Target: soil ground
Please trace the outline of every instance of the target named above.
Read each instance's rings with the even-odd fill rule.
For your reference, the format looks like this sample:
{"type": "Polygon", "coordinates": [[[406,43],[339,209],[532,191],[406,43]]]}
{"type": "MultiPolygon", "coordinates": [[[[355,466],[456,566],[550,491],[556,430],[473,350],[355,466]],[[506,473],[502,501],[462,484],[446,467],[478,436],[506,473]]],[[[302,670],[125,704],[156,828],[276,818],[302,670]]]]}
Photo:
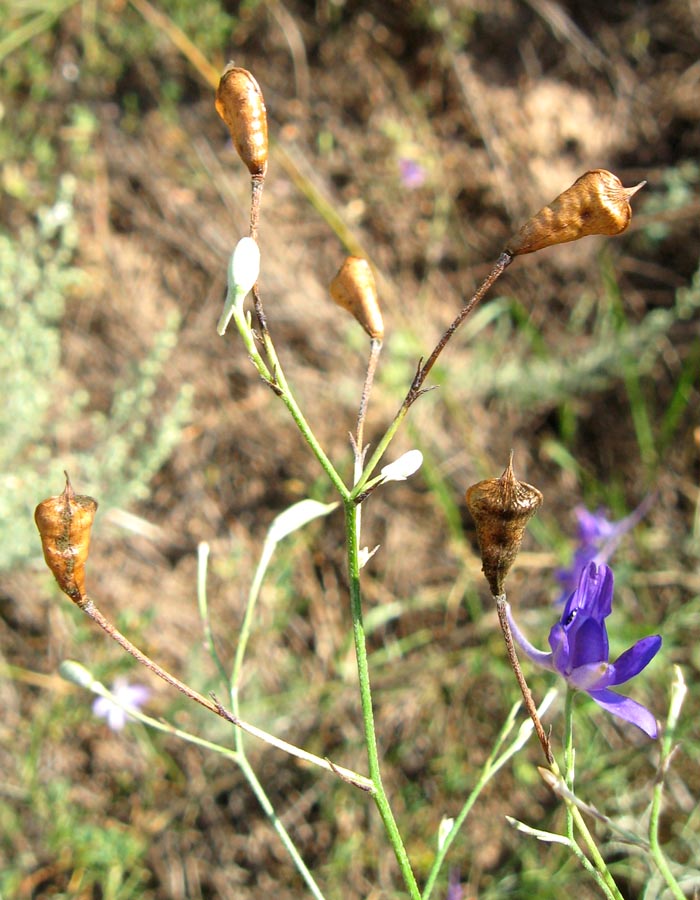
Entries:
{"type": "MultiPolygon", "coordinates": [[[[379,733],[391,793],[413,857],[424,876],[440,818],[455,813],[515,696],[477,560],[473,527],[461,499],[468,484],[500,473],[513,447],[517,471],[546,495],[541,530],[526,545],[509,589],[528,613],[549,602],[562,536],[574,533],[573,507],[616,500],[620,514],[657,491],[643,544],[627,545],[627,596],[640,594],[646,635],[696,595],[698,446],[698,383],[691,379],[683,418],[662,454],[643,461],[626,377],[596,372],[562,398],[543,387],[505,381],[509,350],[555,360],[560,368],[591,351],[600,303],[613,282],[630,329],[642,325],[651,311],[670,309],[699,266],[700,14],[695,0],[590,4],[548,2],[303,2],[242,4],[227,43],[208,61],[219,71],[230,56],[254,73],[266,97],[272,145],[260,230],[264,307],[284,369],[322,445],[346,472],[367,351],[365,335],[328,299],[328,284],[348,251],[369,256],[376,270],[388,336],[369,415],[367,439],[374,444],[398,408],[417,362],[433,345],[520,224],[589,168],[610,168],[627,186],[646,179],[630,230],[612,242],[598,237],[517,260],[491,295],[510,312],[449,346],[435,378],[441,387],[421,398],[390,456],[417,445],[427,457],[423,475],[376,493],[363,512],[364,540],[382,547],[364,576],[379,733]],[[564,447],[576,465],[561,465],[555,447],[564,447]],[[672,185],[687,192],[675,203],[672,185]]],[[[209,603],[222,658],[232,659],[247,591],[266,530],[276,514],[306,495],[328,502],[333,496],[281,404],[256,376],[236,336],[216,337],[229,253],[247,227],[249,181],[217,116],[205,77],[160,32],[153,54],[133,57],[115,79],[92,77],[81,18],[75,8],[64,15],[43,45],[57,79],[73,59],[82,73],[53,100],[56,123],[70,104],[88,105],[97,124],[78,179],[79,264],[89,277],[70,301],[61,336],[70,389],[87,388],[90,410],[110,410],[115,380],[146,354],[171,311],[182,317],[175,348],[158,382],[156,419],[186,384],[194,391],[191,414],[176,449],[129,511],[156,529],[124,530],[115,508],[103,510],[90,557],[91,594],[150,654],[205,692],[217,683],[203,646],[196,602],[196,547],[210,543],[209,603]],[[161,89],[169,78],[181,89],[175,104],[166,103],[161,89]]],[[[163,898],[298,898],[304,889],[241,776],[227,762],[173,740],[113,732],[89,714],[87,697],[54,674],[62,658],[79,658],[107,682],[121,669],[154,688],[150,712],[223,741],[227,732],[130,667],[53,589],[37,561],[7,575],[3,589],[2,655],[18,674],[4,682],[3,766],[19,784],[23,757],[34,759],[35,786],[63,783],[81,819],[135,832],[145,840],[139,892],[112,895],[163,898]],[[47,722],[37,749],[26,723],[47,722]]],[[[364,771],[339,514],[290,543],[265,588],[246,670],[243,711],[258,725],[323,756],[364,771]]],[[[369,805],[268,748],[249,742],[251,760],[310,866],[335,898],[397,897],[399,879],[369,805]]],[[[504,825],[505,813],[539,824],[556,815],[556,803],[534,779],[535,746],[488,791],[454,858],[469,897],[531,896],[521,867],[551,866],[552,849],[533,848],[522,862],[522,838],[504,825]]],[[[17,813],[0,852],[24,861],[20,897],[107,897],[104,887],[81,886],[81,857],[37,816],[17,813]]],[[[644,369],[641,386],[656,434],[698,344],[698,311],[674,324],[644,369]]],[[[85,442],[79,423],[64,423],[57,457],[85,442]]],[[[671,655],[698,673],[690,642],[697,620],[671,655]]],[[[628,743],[607,723],[606,742],[629,765],[628,743]]],[[[123,6],[119,27],[145,28],[138,7],[123,6]]],[[[649,779],[652,765],[642,742],[633,779],[649,779]]],[[[28,209],[9,202],[4,224],[17,228],[28,209]]],[[[581,880],[580,898],[596,894],[581,880]]]]}

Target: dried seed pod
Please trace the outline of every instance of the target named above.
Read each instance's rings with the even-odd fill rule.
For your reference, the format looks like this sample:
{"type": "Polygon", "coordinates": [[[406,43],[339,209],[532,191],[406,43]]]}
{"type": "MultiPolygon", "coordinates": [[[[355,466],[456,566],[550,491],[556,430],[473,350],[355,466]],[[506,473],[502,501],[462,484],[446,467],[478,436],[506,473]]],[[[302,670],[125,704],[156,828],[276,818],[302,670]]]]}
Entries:
{"type": "Polygon", "coordinates": [[[541,492],[532,485],[517,481],[513,472],[511,451],[509,464],[500,478],[481,481],[470,487],[466,493],[466,503],[475,521],[482,560],[482,568],[494,596],[503,595],[505,579],[519,551],[527,522],[537,511],[543,500],[541,492]]]}
{"type": "Polygon", "coordinates": [[[552,245],[572,241],[592,234],[617,235],[628,227],[632,214],[629,200],[646,182],[644,181],[632,188],[624,188],[617,176],[606,170],[598,169],[587,172],[576,180],[574,184],[527,221],[506,247],[506,252],[513,256],[533,252],[552,245]]]}
{"type": "Polygon", "coordinates": [[[45,500],[38,505],[35,511],[35,521],[40,534],[45,561],[63,592],[81,608],[88,602],[85,587],[85,566],[88,556],[92,524],[98,504],[93,498],[85,495],[76,495],[66,472],[66,485],[63,493],[45,500]]]}
{"type": "Polygon", "coordinates": [[[330,286],[330,294],[335,303],[350,312],[362,326],[372,339],[382,341],[384,336],[384,326],[377,295],[375,280],[370,266],[367,260],[359,257],[347,257],[330,286]]]}
{"type": "Polygon", "coordinates": [[[218,113],[228,127],[236,150],[252,176],[260,178],[265,178],[268,156],[268,138],[266,110],[262,92],[257,82],[250,72],[229,62],[223,71],[216,93],[215,106],[218,113]]]}

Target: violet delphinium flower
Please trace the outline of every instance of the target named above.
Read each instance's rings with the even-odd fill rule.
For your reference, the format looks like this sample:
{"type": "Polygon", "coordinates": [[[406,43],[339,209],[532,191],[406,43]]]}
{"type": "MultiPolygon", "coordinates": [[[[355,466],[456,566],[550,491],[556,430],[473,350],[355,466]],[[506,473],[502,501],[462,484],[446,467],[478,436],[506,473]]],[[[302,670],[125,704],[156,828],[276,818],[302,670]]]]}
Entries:
{"type": "MultiPolygon", "coordinates": [[[[115,698],[124,706],[137,711],[147,700],[151,693],[150,689],[143,685],[135,684],[131,686],[125,678],[117,678],[113,684],[111,691],[115,698]]],[[[108,697],[100,696],[93,703],[92,710],[95,715],[106,720],[108,727],[114,731],[121,731],[129,718],[128,712],[108,697]]]]}
{"type": "Polygon", "coordinates": [[[651,738],[656,738],[658,733],[656,721],[652,713],[638,703],[607,688],[627,682],[645,668],[659,650],[662,640],[658,634],[643,638],[625,652],[613,663],[609,662],[609,646],[605,620],[612,612],[613,574],[609,566],[590,562],[582,573],[577,588],[569,597],[560,620],[551,630],[549,637],[550,653],[539,651],[530,644],[516,626],[508,606],[508,619],[516,642],[532,661],[563,676],[570,687],[585,691],[600,706],[615,716],[635,725],[651,738]]]}
{"type": "Polygon", "coordinates": [[[414,160],[407,157],[401,157],[398,161],[400,179],[402,183],[407,189],[412,190],[419,188],[426,182],[426,172],[423,166],[414,160]]]}
{"type": "Polygon", "coordinates": [[[460,882],[460,875],[459,870],[455,868],[450,871],[446,900],[462,900],[463,894],[460,882]]]}
{"type": "Polygon", "coordinates": [[[578,522],[577,534],[578,542],[571,565],[567,568],[558,570],[556,576],[562,587],[562,591],[556,602],[564,603],[577,586],[582,572],[591,561],[600,564],[607,563],[624,534],[636,525],[646,513],[654,499],[654,495],[648,495],[631,514],[618,521],[609,520],[602,509],[592,513],[583,506],[576,507],[575,512],[578,522]]]}

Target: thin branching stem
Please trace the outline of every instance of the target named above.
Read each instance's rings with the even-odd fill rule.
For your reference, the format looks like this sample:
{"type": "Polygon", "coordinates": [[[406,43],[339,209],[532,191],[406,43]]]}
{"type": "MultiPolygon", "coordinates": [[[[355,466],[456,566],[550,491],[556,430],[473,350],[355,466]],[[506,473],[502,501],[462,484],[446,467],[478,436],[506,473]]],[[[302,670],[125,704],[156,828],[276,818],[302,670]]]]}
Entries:
{"type": "Polygon", "coordinates": [[[345,781],[367,792],[372,790],[372,782],[364,776],[347,769],[280,739],[234,715],[219,703],[216,698],[208,699],[164,669],[137,647],[117,629],[101,612],[94,604],[92,600],[87,599],[81,609],[130,655],[156,675],[192,700],[234,725],[239,729],[303,761],[311,763],[336,775],[345,781]]]}
{"type": "Polygon", "coordinates": [[[425,363],[419,363],[415,376],[400,408],[391,424],[379,442],[372,456],[364,468],[363,475],[354,486],[351,497],[357,498],[362,492],[366,483],[376,468],[411,406],[424,391],[423,385],[432,368],[447,344],[459,327],[471,313],[512,261],[513,257],[505,251],[500,256],[492,269],[468,302],[460,311],[443,335],[425,363]]]}
{"type": "Polygon", "coordinates": [[[353,501],[347,501],[345,505],[346,537],[352,620],[366,746],[370,777],[373,784],[373,797],[409,893],[413,900],[420,900],[420,892],[402,839],[382,783],[373,708],[365,634],[363,620],[360,581],[359,550],[357,538],[357,508],[353,501]]]}
{"type": "Polygon", "coordinates": [[[687,693],[687,689],[680,668],[676,667],[676,675],[672,687],[671,702],[661,746],[661,756],[657,778],[654,787],[650,814],[649,831],[650,852],[659,872],[665,881],[673,897],[680,900],[685,896],[673,874],[661,846],[659,838],[659,829],[663,798],[665,776],[673,755],[677,723],[687,693]]]}
{"type": "Polygon", "coordinates": [[[518,659],[507,615],[506,594],[500,594],[494,598],[500,624],[504,639],[509,660],[522,694],[526,709],[531,718],[548,764],[552,765],[554,761],[549,739],[540,720],[535,704],[518,659]]]}
{"type": "MultiPolygon", "coordinates": [[[[501,749],[513,729],[520,706],[519,701],[512,708],[501,730],[474,786],[438,851],[422,893],[422,900],[429,900],[449,850],[481,793],[487,784],[510,759],[526,744],[533,732],[533,723],[529,721],[524,722],[515,738],[502,753],[501,749]]],[[[556,691],[551,690],[542,702],[539,712],[541,715],[550,706],[556,695],[556,691]]]]}
{"type": "Polygon", "coordinates": [[[81,606],[82,610],[130,655],[156,675],[192,700],[196,702],[215,714],[220,714],[215,703],[210,699],[206,698],[171,674],[160,666],[138,648],[113,625],[94,604],[92,600],[88,599],[85,605],[81,606]]]}
{"type": "Polygon", "coordinates": [[[360,478],[364,456],[364,426],[375,373],[382,347],[382,341],[373,337],[370,343],[370,351],[358,414],[354,443],[356,465],[354,483],[360,478]]]}
{"type": "Polygon", "coordinates": [[[325,900],[324,896],[302,858],[294,842],[281,821],[249,761],[244,755],[238,762],[239,766],[273,828],[292,859],[297,870],[301,875],[315,900],[325,900]]]}
{"type": "MultiPolygon", "coordinates": [[[[256,348],[255,353],[263,364],[265,373],[269,376],[269,380],[261,370],[256,358],[251,355],[254,364],[286,406],[304,439],[316,457],[343,501],[347,500],[350,493],[343,480],[321,446],[303,414],[288,384],[264,319],[261,323],[261,338],[269,363],[269,368],[262,360],[256,348]]],[[[245,319],[234,316],[236,325],[247,346],[249,337],[252,333],[245,319]]],[[[257,285],[253,289],[256,310],[260,321],[262,306],[257,285]]]]}
{"type": "Polygon", "coordinates": [[[123,709],[131,718],[140,722],[150,729],[169,734],[196,746],[212,751],[233,762],[240,768],[255,796],[289,854],[315,900],[324,900],[324,896],[298,851],[285,827],[277,815],[261,784],[247,760],[236,751],[217,743],[209,741],[182,729],[177,728],[162,720],[157,720],[126,704],[96,680],[88,686],[95,694],[108,698],[111,702],[123,709]]]}
{"type": "MultiPolygon", "coordinates": [[[[609,900],[622,900],[620,893],[579,811],[576,805],[567,798],[564,798],[566,811],[566,830],[572,851],[576,856],[584,869],[591,875],[609,900]],[[597,867],[593,865],[580,848],[576,838],[576,827],[582,835],[596,863],[597,867]]],[[[567,789],[573,794],[575,775],[575,755],[573,737],[573,691],[567,688],[565,704],[565,737],[564,741],[565,767],[564,782],[567,789]]]]}

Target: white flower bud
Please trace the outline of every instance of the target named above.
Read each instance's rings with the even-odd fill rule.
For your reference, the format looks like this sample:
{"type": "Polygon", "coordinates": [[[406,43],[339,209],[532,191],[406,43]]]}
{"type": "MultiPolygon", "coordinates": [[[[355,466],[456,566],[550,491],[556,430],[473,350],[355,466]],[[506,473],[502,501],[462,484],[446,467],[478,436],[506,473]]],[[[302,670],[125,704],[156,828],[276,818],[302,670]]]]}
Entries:
{"type": "Polygon", "coordinates": [[[443,848],[446,841],[454,827],[455,822],[454,818],[444,817],[441,821],[439,826],[437,842],[439,852],[443,848]]]}
{"type": "Polygon", "coordinates": [[[59,667],[59,673],[64,679],[84,688],[91,688],[95,681],[94,676],[81,664],[72,660],[63,660],[59,667]]]}
{"type": "Polygon", "coordinates": [[[367,547],[362,548],[358,550],[358,565],[360,569],[364,568],[369,561],[376,553],[379,549],[381,545],[377,545],[371,550],[367,547]]]}
{"type": "Polygon", "coordinates": [[[392,481],[401,481],[405,480],[417,471],[423,463],[423,454],[418,450],[411,450],[405,453],[392,463],[382,468],[380,473],[383,478],[383,482],[392,481]]]}
{"type": "Polygon", "coordinates": [[[253,287],[258,279],[260,268],[260,252],[256,241],[249,237],[244,237],[238,243],[232,255],[229,270],[229,290],[247,295],[253,287]]]}
{"type": "Polygon", "coordinates": [[[244,300],[258,279],[260,267],[260,252],[256,241],[249,237],[244,237],[239,241],[230,258],[228,269],[228,288],[224,308],[217,325],[217,334],[223,336],[234,311],[234,307],[241,308],[244,300]]]}
{"type": "Polygon", "coordinates": [[[327,515],[338,506],[338,502],[326,504],[310,499],[305,499],[292,505],[277,516],[273,521],[268,531],[267,540],[274,543],[278,542],[288,535],[301,528],[316,518],[327,515]]]}

